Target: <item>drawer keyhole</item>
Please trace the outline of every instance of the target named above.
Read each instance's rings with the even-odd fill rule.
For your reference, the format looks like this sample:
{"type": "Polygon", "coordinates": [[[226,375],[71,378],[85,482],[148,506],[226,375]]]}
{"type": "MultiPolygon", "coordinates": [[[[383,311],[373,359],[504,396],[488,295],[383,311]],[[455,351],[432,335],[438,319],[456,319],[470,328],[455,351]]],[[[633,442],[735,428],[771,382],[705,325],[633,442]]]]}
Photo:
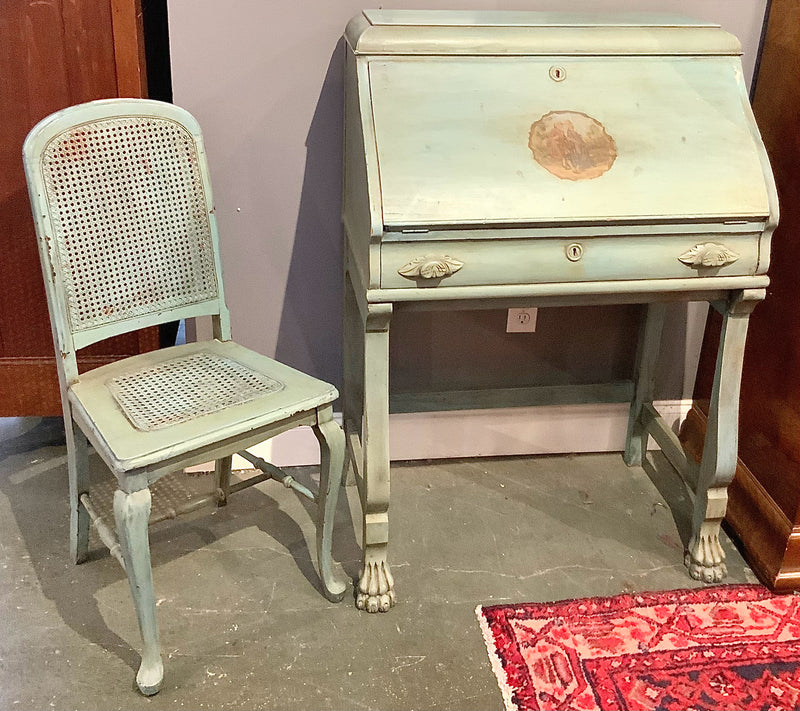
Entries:
{"type": "Polygon", "coordinates": [[[583,248],[579,243],[574,243],[567,246],[566,251],[566,255],[569,260],[575,262],[581,259],[583,252],[583,248]]]}

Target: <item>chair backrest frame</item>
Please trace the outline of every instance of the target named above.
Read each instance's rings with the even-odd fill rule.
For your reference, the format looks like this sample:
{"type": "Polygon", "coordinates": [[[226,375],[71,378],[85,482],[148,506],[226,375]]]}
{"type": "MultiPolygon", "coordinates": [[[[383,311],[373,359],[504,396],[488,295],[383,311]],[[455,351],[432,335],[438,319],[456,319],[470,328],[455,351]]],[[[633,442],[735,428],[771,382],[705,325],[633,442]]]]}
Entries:
{"type": "Polygon", "coordinates": [[[195,118],[185,110],[171,104],[146,99],[107,99],[73,106],[46,117],[31,130],[23,145],[23,159],[37,238],[62,390],[78,379],[76,351],[95,342],[117,335],[171,321],[206,315],[212,315],[214,338],[230,340],[230,325],[229,314],[225,304],[216,219],[206,154],[201,130],[195,118]],[[172,122],[191,136],[203,195],[196,199],[203,204],[203,226],[210,241],[213,264],[208,266],[216,280],[216,287],[207,298],[197,301],[120,318],[89,327],[75,328],[69,314],[74,314],[75,293],[68,294],[62,260],[54,235],[57,229],[45,179],[45,152],[52,142],[82,126],[109,123],[119,119],[153,119],[157,123],[172,122]]]}

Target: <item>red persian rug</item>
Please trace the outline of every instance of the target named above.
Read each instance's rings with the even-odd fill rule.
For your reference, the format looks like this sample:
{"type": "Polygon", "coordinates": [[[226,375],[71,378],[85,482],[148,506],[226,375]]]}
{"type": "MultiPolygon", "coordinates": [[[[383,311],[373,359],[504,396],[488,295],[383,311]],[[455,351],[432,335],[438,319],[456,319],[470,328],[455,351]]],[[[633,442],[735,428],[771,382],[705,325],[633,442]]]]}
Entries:
{"type": "Polygon", "coordinates": [[[731,585],[705,588],[531,604],[480,606],[476,610],[507,711],[591,710],[612,711],[749,711],[796,710],[800,702],[799,596],[775,596],[758,585],[731,585]]]}

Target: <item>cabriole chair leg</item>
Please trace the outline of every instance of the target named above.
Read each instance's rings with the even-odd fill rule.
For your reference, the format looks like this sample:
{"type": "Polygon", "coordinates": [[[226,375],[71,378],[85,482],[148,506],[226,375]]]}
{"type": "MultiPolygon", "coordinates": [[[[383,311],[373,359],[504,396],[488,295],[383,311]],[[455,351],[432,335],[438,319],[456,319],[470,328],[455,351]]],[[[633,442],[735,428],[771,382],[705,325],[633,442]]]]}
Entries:
{"type": "Polygon", "coordinates": [[[328,418],[318,423],[313,429],[320,445],[320,479],[317,500],[316,543],[319,570],[324,594],[329,601],[336,602],[342,600],[347,585],[334,576],[331,552],[333,528],[339,493],[342,483],[344,468],[345,442],[343,430],[332,420],[332,415],[329,411],[319,416],[328,418]]]}
{"type": "Polygon", "coordinates": [[[148,525],[151,505],[151,496],[148,488],[129,493],[117,489],[114,496],[114,512],[124,561],[143,641],[143,648],[140,667],[136,676],[137,686],[143,694],[148,696],[157,693],[162,685],[164,672],[160,649],[149,547],[148,525]]]}

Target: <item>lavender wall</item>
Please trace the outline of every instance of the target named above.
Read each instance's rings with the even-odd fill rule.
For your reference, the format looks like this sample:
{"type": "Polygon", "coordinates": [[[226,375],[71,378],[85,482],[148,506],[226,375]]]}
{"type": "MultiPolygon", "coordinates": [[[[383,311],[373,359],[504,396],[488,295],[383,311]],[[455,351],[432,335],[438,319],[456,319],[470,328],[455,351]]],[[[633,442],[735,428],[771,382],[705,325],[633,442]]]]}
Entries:
{"type": "MultiPolygon", "coordinates": [[[[341,226],[342,47],[339,39],[346,23],[362,6],[341,0],[284,3],[272,0],[168,0],[174,100],[194,113],[204,128],[214,182],[228,298],[236,340],[337,384],[340,380],[341,226]]],[[[506,336],[504,312],[397,316],[392,347],[394,385],[407,389],[424,386],[436,372],[462,385],[486,382],[488,363],[492,382],[547,383],[625,377],[632,363],[637,314],[634,307],[605,307],[602,312],[581,308],[541,311],[537,334],[506,336]],[[449,365],[458,361],[457,374],[449,365]]],[[[742,40],[746,78],[752,75],[766,2],[762,0],[646,0],[635,4],[609,0],[561,0],[557,2],[476,2],[472,0],[412,2],[397,0],[391,7],[450,9],[529,9],[575,11],[651,10],[655,12],[677,12],[717,22],[742,40]]],[[[667,327],[658,396],[673,399],[690,396],[706,310],[701,306],[674,306],[667,327]]]]}

